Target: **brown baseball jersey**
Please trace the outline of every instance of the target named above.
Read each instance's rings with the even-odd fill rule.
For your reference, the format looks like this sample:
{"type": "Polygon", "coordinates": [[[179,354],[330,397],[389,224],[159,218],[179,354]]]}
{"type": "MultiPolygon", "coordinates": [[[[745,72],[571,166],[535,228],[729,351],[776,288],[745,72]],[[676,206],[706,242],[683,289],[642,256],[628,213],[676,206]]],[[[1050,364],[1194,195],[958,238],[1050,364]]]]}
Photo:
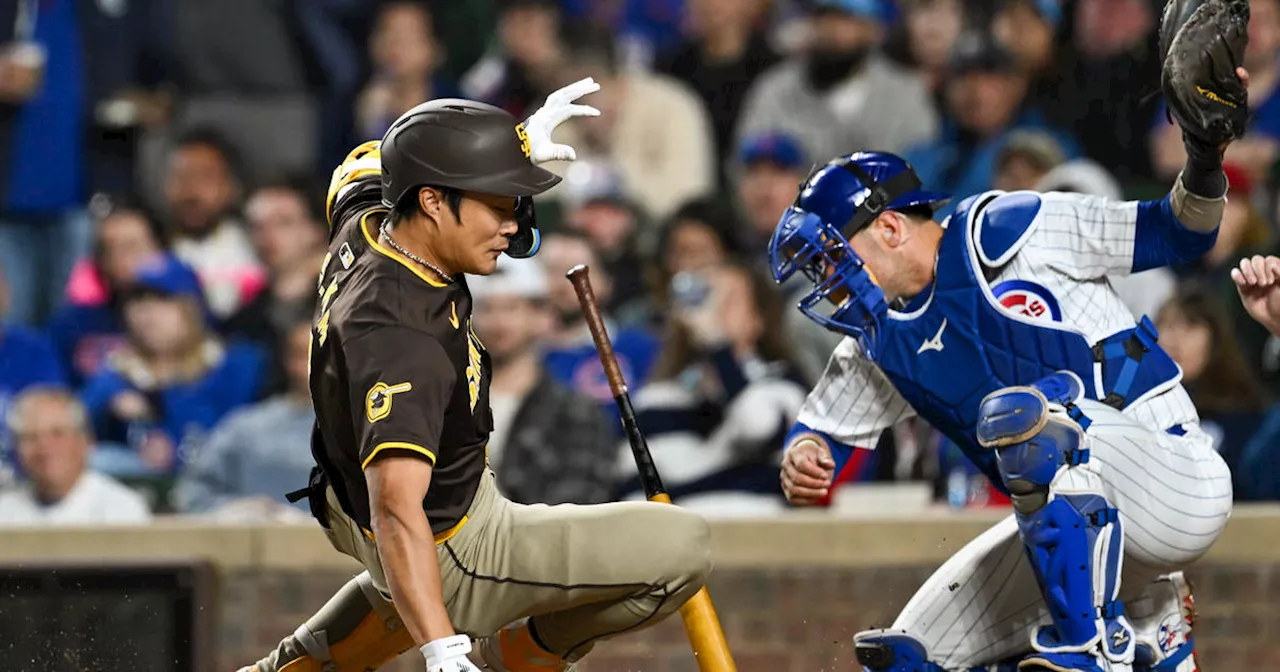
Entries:
{"type": "Polygon", "coordinates": [[[379,227],[389,211],[380,203],[380,180],[365,178],[330,202],[333,234],[319,279],[319,296],[310,351],[310,387],[317,418],[311,452],[327,476],[344,511],[371,535],[369,494],[364,471],[373,461],[390,454],[417,456],[434,464],[430,488],[422,504],[438,541],[448,538],[462,526],[486,465],[486,444],[492,425],[488,391],[490,372],[489,357],[471,327],[471,298],[462,275],[446,285],[379,242],[379,227]]]}

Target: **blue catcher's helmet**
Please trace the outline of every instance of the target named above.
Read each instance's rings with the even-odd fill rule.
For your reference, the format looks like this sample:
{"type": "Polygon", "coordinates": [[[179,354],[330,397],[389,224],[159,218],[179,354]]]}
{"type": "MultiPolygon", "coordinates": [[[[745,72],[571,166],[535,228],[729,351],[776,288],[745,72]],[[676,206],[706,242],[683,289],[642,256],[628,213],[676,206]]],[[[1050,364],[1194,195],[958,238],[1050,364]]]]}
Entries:
{"type": "Polygon", "coordinates": [[[775,281],[781,284],[800,270],[815,287],[800,300],[798,307],[806,316],[828,329],[854,337],[869,356],[874,356],[876,334],[888,308],[884,294],[848,241],[885,211],[921,206],[936,207],[951,198],[948,194],[922,190],[920,181],[913,168],[903,159],[893,154],[880,152],[859,152],[833,160],[810,176],[802,185],[795,201],[783,214],[769,244],[769,261],[775,281]],[[834,307],[826,315],[817,308],[828,299],[834,307]]]}

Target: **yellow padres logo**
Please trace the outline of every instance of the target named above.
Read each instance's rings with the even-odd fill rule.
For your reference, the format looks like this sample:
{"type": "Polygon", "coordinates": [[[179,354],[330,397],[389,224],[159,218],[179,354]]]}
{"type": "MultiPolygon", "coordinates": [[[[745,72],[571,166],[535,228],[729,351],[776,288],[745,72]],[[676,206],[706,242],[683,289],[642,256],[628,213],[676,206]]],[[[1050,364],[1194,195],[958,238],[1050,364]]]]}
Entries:
{"type": "Polygon", "coordinates": [[[391,412],[393,396],[398,393],[412,390],[412,385],[407,382],[391,386],[381,382],[377,382],[369,390],[366,397],[366,407],[367,419],[371,424],[387,417],[391,412]]]}
{"type": "Polygon", "coordinates": [[[515,126],[516,135],[521,142],[520,149],[526,158],[531,157],[531,147],[528,135],[522,123],[515,126]]]}

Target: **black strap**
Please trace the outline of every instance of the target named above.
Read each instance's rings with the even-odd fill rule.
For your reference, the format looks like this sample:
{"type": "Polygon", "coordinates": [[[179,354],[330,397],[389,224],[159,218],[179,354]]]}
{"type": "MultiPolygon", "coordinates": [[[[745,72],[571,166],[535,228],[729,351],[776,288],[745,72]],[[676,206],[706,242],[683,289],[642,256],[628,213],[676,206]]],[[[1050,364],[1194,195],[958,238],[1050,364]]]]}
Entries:
{"type": "Polygon", "coordinates": [[[878,182],[860,166],[847,158],[843,158],[837,163],[871,191],[843,229],[843,233],[847,240],[872,222],[895,200],[904,194],[919,188],[922,184],[918,176],[911,170],[904,170],[890,177],[882,182],[878,182]]]}
{"type": "Polygon", "coordinates": [[[307,487],[290,492],[285,495],[286,498],[289,503],[295,503],[309,497],[311,493],[311,487],[307,485],[307,487]]]}

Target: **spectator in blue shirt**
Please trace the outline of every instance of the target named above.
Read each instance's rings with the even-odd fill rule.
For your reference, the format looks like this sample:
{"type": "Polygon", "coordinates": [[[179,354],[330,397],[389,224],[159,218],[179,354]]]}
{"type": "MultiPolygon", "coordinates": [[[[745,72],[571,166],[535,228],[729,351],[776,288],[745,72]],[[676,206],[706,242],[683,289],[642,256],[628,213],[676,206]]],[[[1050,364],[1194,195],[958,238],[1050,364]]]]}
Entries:
{"type": "Polygon", "coordinates": [[[10,320],[31,326],[41,322],[64,285],[77,258],[88,248],[91,228],[82,206],[86,183],[85,150],[87,93],[84,78],[85,64],[77,0],[20,0],[0,6],[0,264],[8,270],[13,291],[10,320]]]}
{"type": "Polygon", "coordinates": [[[946,114],[936,139],[908,150],[904,157],[914,166],[922,181],[954,195],[952,201],[939,212],[942,217],[966,197],[992,188],[998,156],[1011,132],[1018,129],[1041,129],[1053,136],[1069,161],[1079,155],[1078,143],[1066,133],[1049,126],[1041,111],[1028,103],[1028,77],[1018,67],[1016,58],[985,33],[970,33],[958,40],[951,57],[950,76],[945,86],[946,114]]]}
{"type": "Polygon", "coordinates": [[[103,370],[88,382],[82,394],[100,441],[126,445],[122,461],[104,469],[123,476],[129,472],[172,475],[180,471],[192,447],[228,413],[255,400],[268,367],[262,351],[253,345],[221,341],[209,328],[212,317],[204,301],[201,286],[193,270],[170,256],[141,269],[123,300],[123,314],[129,346],[111,356],[103,370]]]}
{"type": "MultiPolygon", "coordinates": [[[[555,380],[596,401],[610,417],[618,417],[611,391],[576,295],[569,281],[550,282],[549,301],[555,314],[555,324],[548,341],[545,362],[547,373],[555,380]]],[[[558,233],[544,236],[541,252],[535,258],[541,262],[548,277],[563,278],[568,270],[579,263],[589,265],[594,293],[602,306],[609,305],[613,284],[608,268],[602,264],[583,234],[558,233]]],[[[643,386],[660,345],[659,340],[645,328],[621,328],[607,309],[602,309],[620,370],[633,393],[643,386]]],[[[621,436],[621,426],[614,424],[615,428],[621,436]]]]}
{"type": "Polygon", "coordinates": [[[315,421],[308,382],[309,349],[312,321],[307,319],[296,323],[286,330],[281,356],[288,379],[286,390],[266,400],[230,413],[210,434],[209,439],[195,450],[176,486],[174,496],[176,509],[187,513],[210,514],[225,518],[245,517],[255,520],[275,518],[296,518],[309,510],[306,499],[290,505],[284,495],[306,485],[314,462],[310,449],[311,434],[315,421]]]}

